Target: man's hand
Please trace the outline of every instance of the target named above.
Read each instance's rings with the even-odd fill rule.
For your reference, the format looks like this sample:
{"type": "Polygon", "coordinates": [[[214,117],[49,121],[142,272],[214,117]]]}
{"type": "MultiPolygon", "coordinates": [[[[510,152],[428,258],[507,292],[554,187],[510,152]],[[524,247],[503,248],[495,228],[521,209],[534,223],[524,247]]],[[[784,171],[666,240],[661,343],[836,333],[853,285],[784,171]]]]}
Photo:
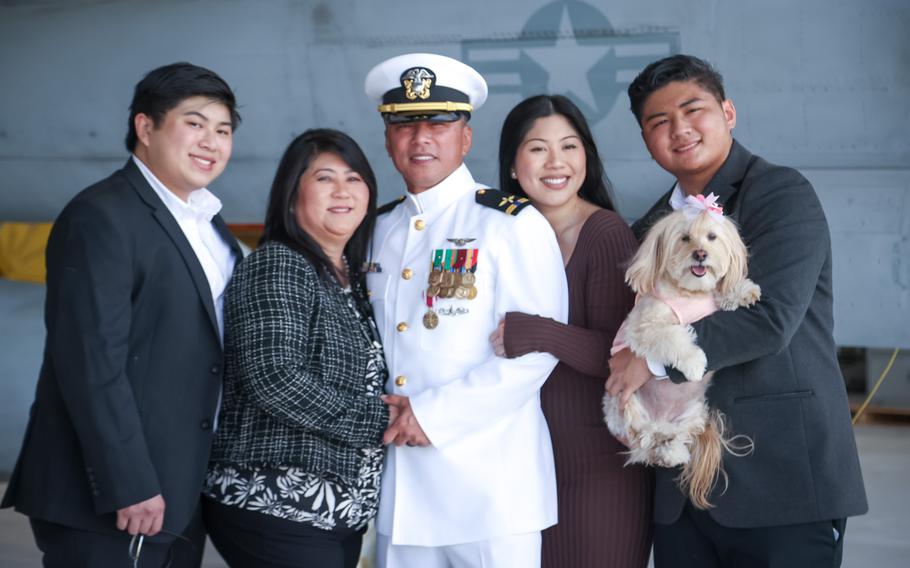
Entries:
{"type": "Polygon", "coordinates": [[[497,356],[505,357],[504,341],[505,327],[505,320],[503,318],[495,329],[491,334],[489,338],[492,344],[494,352],[497,356]]]}
{"type": "Polygon", "coordinates": [[[432,444],[420,426],[411,408],[409,398],[404,396],[394,395],[383,395],[379,397],[389,406],[390,412],[390,424],[383,436],[383,444],[389,444],[394,443],[397,447],[405,444],[412,446],[428,446],[432,444]],[[398,415],[395,419],[391,419],[393,415],[398,415]]]}
{"type": "Polygon", "coordinates": [[[162,530],[165,510],[165,502],[162,496],[158,494],[152,498],[118,510],[116,527],[120,530],[125,530],[131,535],[142,534],[148,536],[153,536],[162,530]]]}
{"type": "Polygon", "coordinates": [[[635,356],[630,349],[623,349],[611,358],[609,362],[611,373],[605,385],[605,389],[611,396],[620,398],[620,408],[624,408],[632,395],[647,382],[653,378],[646,361],[635,356]]]}

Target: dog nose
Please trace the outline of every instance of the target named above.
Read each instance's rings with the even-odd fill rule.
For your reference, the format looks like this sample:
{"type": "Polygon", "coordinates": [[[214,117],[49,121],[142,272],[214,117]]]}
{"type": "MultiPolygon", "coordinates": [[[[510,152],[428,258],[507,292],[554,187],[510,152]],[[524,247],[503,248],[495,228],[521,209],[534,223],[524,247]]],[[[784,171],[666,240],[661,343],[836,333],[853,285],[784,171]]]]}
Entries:
{"type": "Polygon", "coordinates": [[[700,249],[693,252],[692,256],[695,260],[699,262],[703,262],[707,257],[707,252],[704,250],[700,249]]]}

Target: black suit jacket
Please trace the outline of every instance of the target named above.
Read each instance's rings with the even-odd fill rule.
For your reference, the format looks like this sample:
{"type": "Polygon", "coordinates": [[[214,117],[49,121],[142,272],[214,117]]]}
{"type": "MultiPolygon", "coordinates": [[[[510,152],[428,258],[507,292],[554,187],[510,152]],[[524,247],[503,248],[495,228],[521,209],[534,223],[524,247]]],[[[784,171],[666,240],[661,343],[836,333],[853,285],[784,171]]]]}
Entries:
{"type": "MultiPolygon", "coordinates": [[[[212,427],[222,380],[223,358],[210,287],[199,261],[174,218],[131,159],[124,168],[78,194],[64,209],[53,226],[47,248],[46,342],[43,362],[23,446],[2,504],[36,518],[90,531],[115,532],[116,510],[162,493],[166,504],[164,529],[182,533],[197,506],[212,442],[212,427]]],[[[239,259],[241,250],[218,215],[212,222],[239,259]]]]}
{"type": "MultiPolygon", "coordinates": [[[[839,369],[833,335],[832,264],[830,237],[825,215],[811,184],[798,171],[770,164],[734,142],[728,158],[702,193],[718,195],[727,215],[737,223],[750,252],[749,277],[761,286],[762,298],[756,306],[731,312],[718,312],[694,324],[698,343],[707,354],[708,368],[717,370],[708,393],[709,404],[725,413],[735,434],[747,434],[755,443],[754,453],[744,457],[723,456],[730,483],[725,493],[721,482],[712,493],[710,515],[722,525],[733,527],[771,526],[836,519],[868,511],[843,378],[839,369]]],[[[678,470],[658,469],[654,519],[661,524],[676,521],[686,500],[674,482],[678,470]]],[[[656,221],[670,211],[669,192],[632,228],[639,240],[656,221]]]]}

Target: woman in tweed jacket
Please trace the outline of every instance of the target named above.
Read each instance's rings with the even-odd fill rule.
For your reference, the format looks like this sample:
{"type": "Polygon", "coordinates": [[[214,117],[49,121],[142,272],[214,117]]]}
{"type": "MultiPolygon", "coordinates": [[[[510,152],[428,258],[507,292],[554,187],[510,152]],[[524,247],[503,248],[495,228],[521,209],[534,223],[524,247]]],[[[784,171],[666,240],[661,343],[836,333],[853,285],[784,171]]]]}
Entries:
{"type": "Polygon", "coordinates": [[[309,130],[293,141],[284,154],[273,182],[261,245],[239,265],[226,292],[224,309],[226,368],[223,400],[205,490],[204,511],[207,528],[217,549],[232,567],[305,566],[352,568],[357,564],[363,531],[377,510],[383,451],[380,438],[389,421],[389,410],[380,398],[387,373],[379,340],[364,291],[362,266],[376,211],[376,183],[372,170],[358,145],[341,131],[309,130]]]}

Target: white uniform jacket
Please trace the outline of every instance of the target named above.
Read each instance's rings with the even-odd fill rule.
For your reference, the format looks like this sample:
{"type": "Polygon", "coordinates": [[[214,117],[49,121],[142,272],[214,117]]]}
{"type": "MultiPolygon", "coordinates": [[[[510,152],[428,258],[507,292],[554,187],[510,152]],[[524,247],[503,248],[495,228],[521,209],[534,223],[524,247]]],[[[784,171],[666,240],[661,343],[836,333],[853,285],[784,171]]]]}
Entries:
{"type": "Polygon", "coordinates": [[[549,431],[540,407],[540,388],[558,361],[548,353],[533,353],[511,360],[494,355],[489,336],[507,311],[520,311],[566,321],[568,312],[565,273],[555,236],[546,219],[530,205],[514,215],[475,202],[475,193],[485,187],[476,183],[464,164],[440,184],[417,195],[411,195],[377,221],[372,248],[374,270],[366,278],[390,370],[386,392],[409,396],[415,416],[432,443],[431,447],[391,447],[386,457],[377,528],[397,545],[443,546],[485,540],[497,536],[534,532],[552,525],[557,521],[555,474],[549,431]],[[435,250],[469,249],[476,260],[476,298],[437,299],[433,305],[439,325],[431,330],[422,323],[428,308],[425,296],[435,250]]]}

